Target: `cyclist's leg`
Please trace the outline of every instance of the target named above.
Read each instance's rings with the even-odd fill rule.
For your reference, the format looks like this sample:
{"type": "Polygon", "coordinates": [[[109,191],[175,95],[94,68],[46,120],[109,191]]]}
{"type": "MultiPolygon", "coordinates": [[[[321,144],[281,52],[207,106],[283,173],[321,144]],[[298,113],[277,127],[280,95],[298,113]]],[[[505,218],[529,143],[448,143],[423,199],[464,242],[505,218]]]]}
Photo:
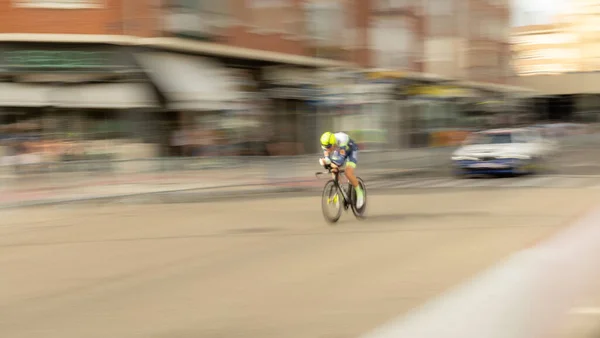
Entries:
{"type": "Polygon", "coordinates": [[[350,182],[355,188],[359,186],[358,181],[355,174],[355,170],[357,165],[357,162],[356,151],[351,151],[348,155],[345,165],[345,170],[346,176],[350,182]]]}
{"type": "Polygon", "coordinates": [[[357,177],[356,179],[355,170],[357,165],[358,159],[358,149],[353,149],[348,155],[346,162],[346,176],[351,183],[354,187],[356,192],[357,199],[356,204],[358,208],[361,208],[364,202],[364,193],[362,189],[359,184],[357,177]]]}

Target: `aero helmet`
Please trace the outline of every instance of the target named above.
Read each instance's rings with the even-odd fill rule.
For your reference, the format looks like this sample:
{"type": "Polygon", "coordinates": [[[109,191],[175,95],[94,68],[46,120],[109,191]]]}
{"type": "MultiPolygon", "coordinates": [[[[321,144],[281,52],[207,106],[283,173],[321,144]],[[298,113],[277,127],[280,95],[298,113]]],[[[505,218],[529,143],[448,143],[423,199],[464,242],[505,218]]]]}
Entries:
{"type": "Polygon", "coordinates": [[[332,146],[336,143],[336,139],[334,134],[330,132],[326,132],[321,136],[320,141],[322,146],[326,148],[330,148],[332,146]]]}

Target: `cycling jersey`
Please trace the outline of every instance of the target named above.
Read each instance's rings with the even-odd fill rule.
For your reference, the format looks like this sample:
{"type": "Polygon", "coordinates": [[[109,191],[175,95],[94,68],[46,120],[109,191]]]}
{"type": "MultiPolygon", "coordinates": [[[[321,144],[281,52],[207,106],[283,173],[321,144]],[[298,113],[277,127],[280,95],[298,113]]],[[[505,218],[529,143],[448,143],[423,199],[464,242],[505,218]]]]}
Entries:
{"type": "Polygon", "coordinates": [[[332,162],[338,166],[341,166],[345,164],[350,167],[355,168],[357,164],[358,147],[348,134],[341,132],[339,132],[334,134],[336,141],[336,147],[329,155],[324,147],[324,156],[329,158],[332,162]]]}

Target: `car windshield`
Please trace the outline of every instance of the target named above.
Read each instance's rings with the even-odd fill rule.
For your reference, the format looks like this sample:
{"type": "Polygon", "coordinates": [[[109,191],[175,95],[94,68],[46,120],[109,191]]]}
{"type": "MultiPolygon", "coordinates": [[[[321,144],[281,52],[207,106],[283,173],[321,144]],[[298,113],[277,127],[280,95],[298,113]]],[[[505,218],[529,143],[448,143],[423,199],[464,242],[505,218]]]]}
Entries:
{"type": "Polygon", "coordinates": [[[476,133],[468,140],[467,144],[475,145],[482,144],[508,144],[514,142],[513,137],[511,133],[476,133]]]}

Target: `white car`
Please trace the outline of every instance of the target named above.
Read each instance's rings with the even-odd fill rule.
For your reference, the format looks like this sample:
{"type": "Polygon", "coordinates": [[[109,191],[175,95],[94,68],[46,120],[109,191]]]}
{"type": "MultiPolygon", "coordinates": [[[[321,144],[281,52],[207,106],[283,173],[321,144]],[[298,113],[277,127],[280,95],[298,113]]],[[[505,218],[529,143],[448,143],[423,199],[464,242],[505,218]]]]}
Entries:
{"type": "Polygon", "coordinates": [[[551,156],[556,151],[557,145],[554,140],[543,137],[540,132],[532,128],[518,128],[514,129],[496,129],[473,133],[465,141],[462,147],[455,151],[452,156],[453,170],[456,175],[467,175],[484,174],[488,175],[509,174],[514,175],[532,173],[541,168],[547,158],[551,156]]]}

